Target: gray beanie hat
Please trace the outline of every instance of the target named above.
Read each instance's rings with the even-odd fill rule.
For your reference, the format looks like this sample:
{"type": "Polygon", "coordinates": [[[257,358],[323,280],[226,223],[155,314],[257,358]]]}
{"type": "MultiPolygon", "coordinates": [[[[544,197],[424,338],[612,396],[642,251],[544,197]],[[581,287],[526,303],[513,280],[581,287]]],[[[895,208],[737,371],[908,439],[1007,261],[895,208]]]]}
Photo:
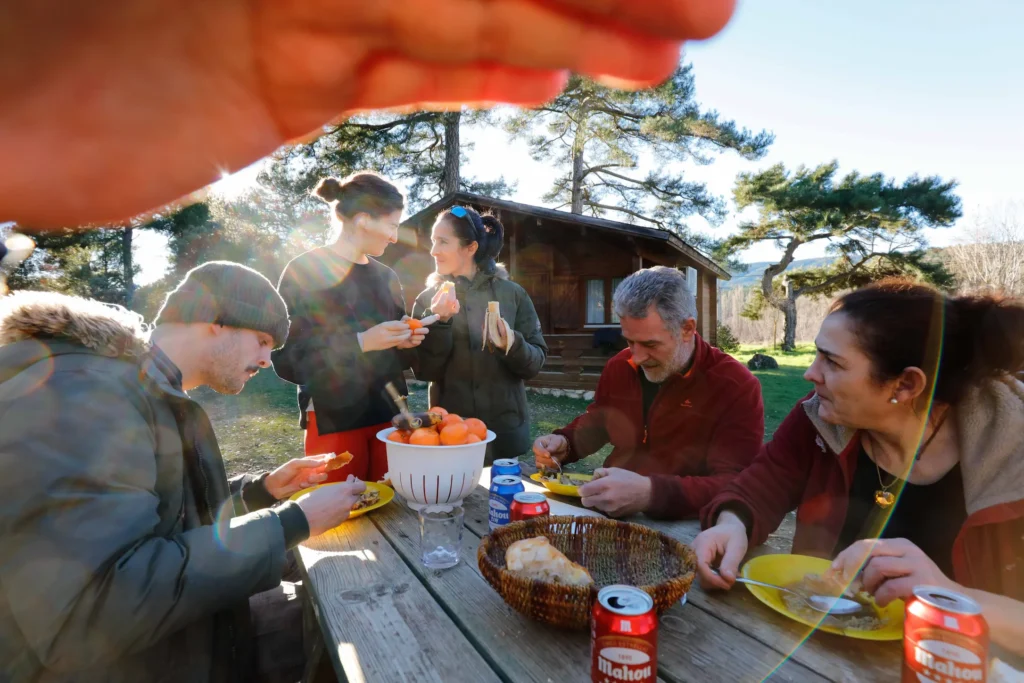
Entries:
{"type": "Polygon", "coordinates": [[[224,261],[215,261],[205,263],[189,271],[179,286],[168,294],[154,321],[156,325],[168,323],[216,323],[226,326],[264,332],[274,338],[275,349],[282,347],[286,341],[289,325],[287,306],[270,281],[257,271],[240,264],[224,261]]]}

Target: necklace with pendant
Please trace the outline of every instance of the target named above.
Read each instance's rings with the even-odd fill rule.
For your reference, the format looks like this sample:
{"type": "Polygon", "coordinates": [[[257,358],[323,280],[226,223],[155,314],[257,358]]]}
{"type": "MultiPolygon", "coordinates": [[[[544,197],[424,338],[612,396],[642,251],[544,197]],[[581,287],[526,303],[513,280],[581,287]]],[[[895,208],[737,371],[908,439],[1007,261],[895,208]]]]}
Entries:
{"type": "MultiPolygon", "coordinates": [[[[900,479],[893,474],[893,480],[887,485],[883,484],[882,479],[881,471],[876,461],[875,465],[878,476],[879,484],[881,488],[875,492],[874,498],[876,503],[881,509],[885,510],[891,507],[896,501],[896,496],[889,489],[893,487],[897,482],[900,479]]],[[[915,460],[919,460],[921,456],[930,444],[942,427],[948,413],[948,410],[942,417],[930,436],[916,454],[915,460]]]]}

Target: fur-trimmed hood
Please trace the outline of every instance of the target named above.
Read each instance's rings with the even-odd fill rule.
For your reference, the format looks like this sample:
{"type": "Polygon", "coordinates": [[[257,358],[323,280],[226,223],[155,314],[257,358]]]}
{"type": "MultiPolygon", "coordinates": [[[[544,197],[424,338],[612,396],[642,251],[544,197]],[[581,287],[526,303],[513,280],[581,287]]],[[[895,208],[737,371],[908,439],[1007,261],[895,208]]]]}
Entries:
{"type": "MultiPolygon", "coordinates": [[[[508,272],[504,264],[498,263],[494,272],[489,274],[478,272],[473,281],[475,283],[485,281],[492,278],[502,280],[508,280],[509,276],[508,272]]],[[[435,271],[429,275],[426,281],[426,286],[431,288],[437,286],[446,281],[453,281],[452,277],[439,274],[435,271]]]]}
{"type": "Polygon", "coordinates": [[[0,299],[0,347],[25,340],[62,341],[78,344],[104,356],[117,357],[138,357],[148,350],[148,329],[140,315],[119,306],[53,292],[20,291],[0,299]]]}

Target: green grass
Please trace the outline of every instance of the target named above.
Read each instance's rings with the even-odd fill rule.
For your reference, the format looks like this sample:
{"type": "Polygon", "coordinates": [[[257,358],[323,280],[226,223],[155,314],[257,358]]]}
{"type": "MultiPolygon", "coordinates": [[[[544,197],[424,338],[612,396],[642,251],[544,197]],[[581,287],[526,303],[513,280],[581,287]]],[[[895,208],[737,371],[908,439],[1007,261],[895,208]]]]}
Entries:
{"type": "MultiPolygon", "coordinates": [[[[209,412],[230,474],[268,469],[303,454],[302,439],[303,433],[298,427],[298,414],[294,386],[281,380],[271,371],[263,371],[256,376],[239,396],[222,396],[203,388],[192,394],[209,412]]],[[[795,353],[784,353],[764,347],[745,345],[734,355],[745,364],[754,353],[761,352],[773,356],[779,363],[779,369],[753,372],[761,383],[764,400],[767,440],[799,399],[809,392],[811,387],[801,376],[814,358],[813,345],[799,345],[795,353]]],[[[548,396],[528,393],[532,418],[531,433],[534,438],[567,424],[586,409],[588,403],[581,399],[548,396]]],[[[599,452],[565,469],[573,471],[590,472],[601,464],[611,450],[607,446],[599,452]]],[[[409,401],[411,410],[425,410],[427,405],[426,388],[412,387],[409,401]]],[[[532,455],[524,453],[523,460],[532,461],[532,455]]]]}

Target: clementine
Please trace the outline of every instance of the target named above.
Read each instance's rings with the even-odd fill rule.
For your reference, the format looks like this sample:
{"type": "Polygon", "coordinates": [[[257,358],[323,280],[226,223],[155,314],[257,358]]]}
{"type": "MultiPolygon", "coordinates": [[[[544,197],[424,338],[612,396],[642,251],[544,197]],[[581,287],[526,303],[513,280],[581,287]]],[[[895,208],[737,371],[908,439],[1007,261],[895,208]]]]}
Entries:
{"type": "Polygon", "coordinates": [[[428,428],[421,428],[414,430],[409,438],[409,444],[414,445],[435,446],[440,445],[440,439],[438,434],[434,429],[428,428]]]}
{"type": "Polygon", "coordinates": [[[405,321],[410,330],[414,330],[422,328],[424,326],[420,320],[414,318],[410,318],[405,321]]]}
{"type": "Polygon", "coordinates": [[[453,423],[462,423],[463,419],[459,415],[452,413],[447,413],[443,418],[439,428],[442,429],[453,423]]]}
{"type": "Polygon", "coordinates": [[[460,422],[447,425],[440,431],[440,440],[443,445],[461,445],[465,443],[469,430],[465,423],[460,422]]]}
{"type": "Polygon", "coordinates": [[[477,418],[467,418],[465,422],[470,434],[477,436],[479,440],[485,440],[487,436],[487,431],[485,423],[481,420],[477,418]]]}
{"type": "Polygon", "coordinates": [[[473,443],[478,443],[482,441],[475,433],[469,433],[466,438],[466,444],[473,443]]]}
{"type": "Polygon", "coordinates": [[[400,430],[396,430],[387,436],[388,440],[401,443],[409,443],[409,437],[410,433],[406,431],[400,430]]]}
{"type": "Polygon", "coordinates": [[[436,406],[429,408],[428,412],[435,413],[441,415],[442,417],[448,415],[448,411],[444,408],[440,406],[436,406]]]}

